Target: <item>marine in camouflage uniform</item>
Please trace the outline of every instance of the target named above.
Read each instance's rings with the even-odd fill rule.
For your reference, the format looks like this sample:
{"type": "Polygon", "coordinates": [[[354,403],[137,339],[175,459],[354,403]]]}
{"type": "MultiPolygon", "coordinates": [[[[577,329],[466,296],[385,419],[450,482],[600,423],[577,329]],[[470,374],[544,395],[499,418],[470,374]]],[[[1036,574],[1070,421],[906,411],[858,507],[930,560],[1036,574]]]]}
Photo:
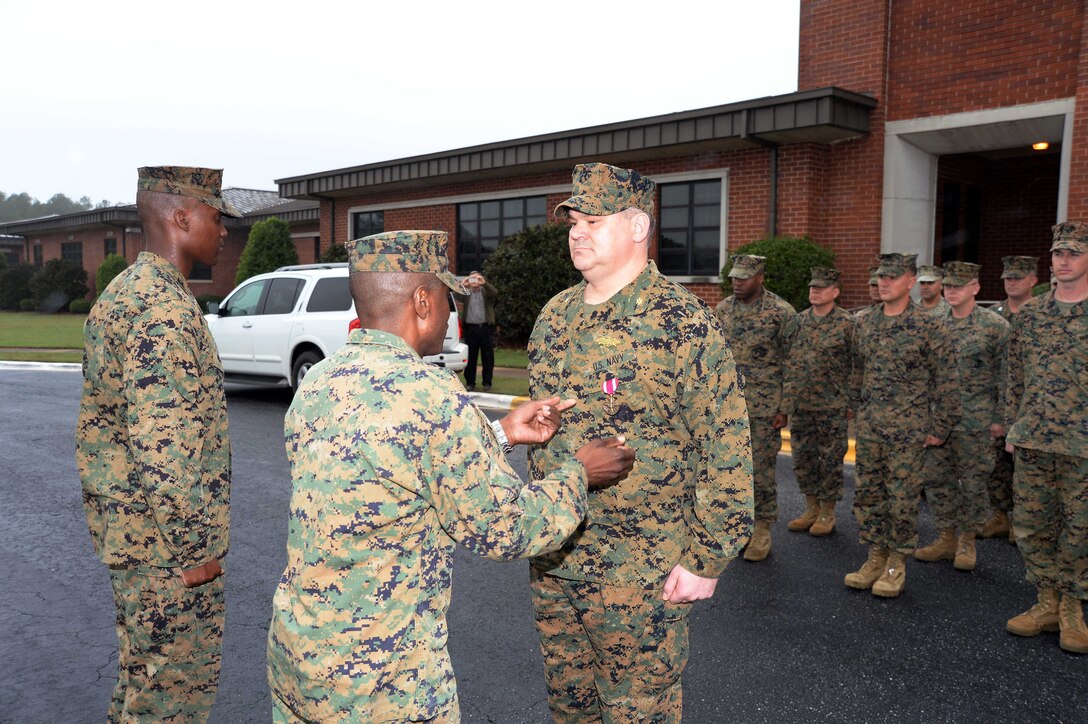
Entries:
{"type": "Polygon", "coordinates": [[[84,381],[76,435],[76,455],[82,483],[84,507],[96,554],[109,568],[115,604],[119,672],[108,715],[109,721],[205,721],[213,704],[219,676],[225,609],[220,560],[227,554],[229,530],[230,446],[219,356],[200,309],[185,281],[194,260],[214,265],[224,231],[219,215],[240,216],[220,194],[221,171],[186,167],[146,167],[139,170],[137,205],[149,248],[109,284],[92,309],[85,324],[84,381]],[[184,230],[175,223],[175,213],[184,215],[191,225],[184,230]]]}
{"type": "Polygon", "coordinates": [[[881,304],[878,285],[879,281],[877,274],[878,266],[871,266],[868,270],[869,275],[868,288],[868,292],[871,304],[861,308],[854,312],[855,319],[860,322],[860,320],[873,311],[881,308],[881,304]]]}
{"type": "Polygon", "coordinates": [[[980,266],[968,262],[950,261],[944,265],[944,290],[953,313],[945,321],[945,328],[954,345],[962,414],[944,445],[926,447],[926,496],[940,533],[937,542],[915,551],[915,559],[926,561],[953,560],[955,569],[969,571],[975,569],[977,556],[975,541],[976,530],[982,527],[989,517],[988,483],[994,464],[994,439],[1003,435],[1005,363],[1009,331],[1009,324],[998,314],[975,304],[980,266]]]}
{"type": "Polygon", "coordinates": [[[864,317],[855,331],[851,394],[856,412],[856,486],[853,505],[861,542],[870,546],[868,558],[859,570],[846,576],[847,587],[872,590],[875,595],[894,597],[900,594],[905,584],[905,557],[913,551],[917,537],[917,512],[923,484],[924,447],[943,443],[961,414],[957,377],[947,371],[954,369],[954,350],[940,319],[919,309],[907,296],[916,274],[915,255],[891,253],[880,255],[879,277],[883,307],[864,317]]]}
{"type": "Polygon", "coordinates": [[[597,163],[576,166],[573,195],[555,211],[569,220],[572,258],[587,280],[550,299],[536,322],[529,346],[530,389],[578,398],[580,404],[564,416],[563,429],[547,444],[531,450],[530,463],[534,476],[548,474],[581,443],[601,434],[622,433],[636,450],[636,464],[629,478],[608,491],[591,494],[586,519],[559,551],[532,559],[531,583],[551,709],[556,721],[679,722],[682,708],[681,676],[688,656],[688,616],[692,601],[712,595],[716,579],[743,546],[750,532],[752,509],[750,441],[745,406],[732,356],[715,320],[698,299],[660,274],[645,252],[652,219],[654,184],[636,172],[597,163]]]}
{"type": "Polygon", "coordinates": [[[843,460],[848,448],[849,385],[855,317],[837,305],[840,273],[834,269],[815,267],[811,270],[810,301],[814,305],[798,314],[788,360],[783,396],[783,410],[789,415],[793,465],[799,488],[806,499],[806,507],[801,516],[789,522],[790,531],[807,531],[816,536],[829,535],[835,527],[835,503],[844,496],[843,460]]]}
{"type": "Polygon", "coordinates": [[[779,515],[776,480],[776,460],[782,444],[781,431],[788,421],[782,395],[786,364],[791,338],[795,329],[795,311],[789,303],[762,286],[765,257],[735,254],[729,276],[733,279],[734,293],[720,302],[715,310],[742,377],[744,395],[747,405],[752,438],[756,526],[743,558],[749,561],[763,561],[769,553],[772,543],[770,530],[779,515]]]}
{"type": "Polygon", "coordinates": [[[921,292],[921,297],[917,303],[921,309],[940,317],[947,318],[951,313],[951,307],[941,294],[943,274],[941,267],[932,265],[923,265],[918,268],[918,281],[921,292]]]}
{"type": "Polygon", "coordinates": [[[582,520],[586,509],[586,469],[570,454],[558,462],[547,479],[524,485],[506,460],[500,438],[455,376],[420,359],[433,346],[440,347],[449,313],[446,288],[465,293],[446,267],[446,233],[401,230],[371,236],[349,243],[353,295],[366,328],[352,332],[345,346],[308,372],[285,418],[286,447],[292,478],[287,565],[274,594],[267,655],[274,721],[367,722],[460,720],[456,685],[446,644],[453,547],[457,541],[474,553],[501,561],[528,556],[558,547],[582,520]],[[412,339],[418,278],[443,291],[429,292],[428,335],[412,339]],[[353,278],[370,272],[404,272],[366,281],[353,278]],[[402,286],[389,288],[389,276],[397,277],[402,286]],[[356,283],[378,285],[358,292],[356,283]],[[403,309],[411,316],[406,330],[403,309]]]}
{"type": "MultiPolygon", "coordinates": [[[[994,469],[989,480],[989,497],[992,516],[979,531],[979,537],[1008,537],[1009,542],[1015,542],[1010,523],[1013,505],[1012,487],[1013,473],[1013,456],[1005,448],[1005,439],[1002,437],[995,441],[996,456],[994,469]]],[[[1002,278],[1009,298],[991,308],[1010,323],[1024,301],[1031,298],[1032,289],[1038,281],[1037,271],[1038,261],[1037,257],[1021,256],[1007,256],[1002,258],[1003,268],[1002,278]],[[1015,291],[1017,298],[1012,298],[1015,291]]]]}
{"type": "Polygon", "coordinates": [[[1073,653],[1088,653],[1088,632],[1083,617],[1082,602],[1088,598],[1088,362],[1088,223],[1064,222],[1053,227],[1052,270],[1058,281],[1055,289],[1025,302],[1014,319],[1008,358],[1007,442],[1015,451],[1014,494],[1016,542],[1024,561],[1027,579],[1038,588],[1038,604],[1006,623],[1009,632],[1026,636],[1060,629],[1060,647],[1073,653]]]}

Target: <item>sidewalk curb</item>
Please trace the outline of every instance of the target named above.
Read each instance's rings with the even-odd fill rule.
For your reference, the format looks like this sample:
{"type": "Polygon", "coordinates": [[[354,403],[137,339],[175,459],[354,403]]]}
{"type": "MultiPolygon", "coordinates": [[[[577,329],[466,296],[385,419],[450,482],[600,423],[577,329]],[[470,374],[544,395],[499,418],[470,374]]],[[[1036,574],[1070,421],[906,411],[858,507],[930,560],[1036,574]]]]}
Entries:
{"type": "Polygon", "coordinates": [[[25,371],[36,370],[59,371],[82,371],[82,365],[79,363],[56,363],[24,361],[12,361],[0,360],[0,369],[21,370],[25,371]]]}

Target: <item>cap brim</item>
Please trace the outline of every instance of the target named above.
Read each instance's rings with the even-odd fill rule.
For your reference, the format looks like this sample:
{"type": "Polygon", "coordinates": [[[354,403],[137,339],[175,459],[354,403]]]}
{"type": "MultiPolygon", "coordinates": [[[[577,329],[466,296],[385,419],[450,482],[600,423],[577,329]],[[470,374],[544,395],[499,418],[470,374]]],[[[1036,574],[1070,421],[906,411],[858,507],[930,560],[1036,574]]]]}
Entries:
{"type": "Polygon", "coordinates": [[[458,281],[456,277],[448,270],[443,272],[436,272],[436,274],[441,281],[450,289],[456,293],[464,295],[470,294],[469,292],[462,282],[458,281]]]}
{"type": "Polygon", "coordinates": [[[827,288],[835,285],[833,282],[829,282],[825,280],[811,280],[808,286],[811,287],[827,288]]]}
{"type": "Polygon", "coordinates": [[[212,199],[200,199],[204,203],[216,209],[226,216],[237,218],[242,218],[243,215],[228,201],[222,198],[212,199]]]}
{"type": "Polygon", "coordinates": [[[925,275],[923,276],[919,276],[917,279],[918,282],[941,282],[944,278],[930,275],[925,275]]]}
{"type": "Polygon", "coordinates": [[[751,272],[744,270],[734,268],[730,270],[727,276],[730,278],[747,279],[754,277],[758,272],[751,272]]]}
{"type": "Polygon", "coordinates": [[[1003,272],[1000,278],[1003,279],[1021,279],[1029,276],[1029,273],[1019,272],[1003,272]]]}

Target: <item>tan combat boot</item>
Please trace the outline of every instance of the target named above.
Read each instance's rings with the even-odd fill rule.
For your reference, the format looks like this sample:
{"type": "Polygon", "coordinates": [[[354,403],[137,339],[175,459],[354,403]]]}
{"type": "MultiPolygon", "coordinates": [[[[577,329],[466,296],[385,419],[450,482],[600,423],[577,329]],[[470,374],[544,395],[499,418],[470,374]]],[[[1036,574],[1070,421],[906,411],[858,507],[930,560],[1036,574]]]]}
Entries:
{"type": "Polygon", "coordinates": [[[869,590],[883,573],[888,554],[887,549],[875,546],[870,546],[867,559],[860,569],[845,576],[844,582],[847,587],[863,590],[869,590]]]}
{"type": "Polygon", "coordinates": [[[892,551],[888,556],[883,573],[873,585],[871,590],[874,595],[891,598],[899,596],[905,587],[906,569],[906,558],[904,554],[892,551]]]}
{"type": "Polygon", "coordinates": [[[1027,611],[1009,619],[1006,625],[1006,630],[1015,635],[1026,637],[1033,637],[1044,631],[1050,632],[1059,630],[1059,595],[1057,590],[1038,588],[1037,603],[1027,611]]]}
{"type": "Polygon", "coordinates": [[[961,571],[973,571],[976,566],[977,555],[975,541],[975,532],[964,532],[960,534],[953,564],[954,568],[961,571]]]}
{"type": "Polygon", "coordinates": [[[814,536],[826,536],[834,531],[836,522],[835,511],[835,506],[836,500],[820,501],[819,514],[814,524],[809,529],[809,533],[814,536]]]}
{"type": "Polygon", "coordinates": [[[808,531],[812,525],[816,522],[819,511],[819,504],[816,496],[806,495],[806,507],[803,513],[799,517],[789,521],[787,525],[788,530],[794,532],[808,531]]]}
{"type": "Polygon", "coordinates": [[[1059,612],[1060,644],[1061,649],[1073,653],[1081,654],[1088,653],[1088,628],[1084,620],[1081,600],[1068,594],[1062,594],[1059,612]]]}
{"type": "Polygon", "coordinates": [[[761,561],[767,558],[771,548],[771,542],[770,523],[766,521],[756,521],[752,536],[746,548],[743,556],[745,560],[753,562],[761,561]]]}
{"type": "Polygon", "coordinates": [[[998,510],[994,512],[991,517],[978,532],[978,537],[984,538],[1005,537],[1009,535],[1010,531],[1010,526],[1007,514],[1003,511],[998,510]]]}
{"type": "Polygon", "coordinates": [[[952,560],[956,557],[957,545],[956,532],[954,528],[945,528],[940,530],[939,538],[928,546],[914,550],[914,557],[920,561],[931,562],[943,560],[952,560]]]}

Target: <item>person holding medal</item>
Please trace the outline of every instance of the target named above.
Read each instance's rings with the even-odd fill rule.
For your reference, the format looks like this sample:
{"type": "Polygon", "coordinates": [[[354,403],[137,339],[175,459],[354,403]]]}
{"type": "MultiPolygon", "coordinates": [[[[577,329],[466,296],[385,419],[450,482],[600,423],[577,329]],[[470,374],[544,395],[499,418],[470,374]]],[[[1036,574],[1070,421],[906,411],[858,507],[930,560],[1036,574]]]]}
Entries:
{"type": "Polygon", "coordinates": [[[753,515],[751,449],[747,411],[733,359],[718,322],[699,299],[661,274],[648,255],[654,224],[655,183],[637,172],[598,162],[575,166],[572,196],[555,207],[555,215],[569,224],[569,246],[573,264],[585,280],[550,299],[538,318],[528,346],[531,395],[544,391],[580,402],[564,414],[562,427],[550,441],[530,448],[531,476],[547,476],[589,439],[621,434],[636,454],[630,476],[608,490],[589,492],[587,517],[558,551],[531,559],[530,577],[551,710],[556,721],[680,721],[682,706],[681,677],[688,655],[688,617],[693,601],[712,597],[720,574],[748,541],[753,515]]]}

